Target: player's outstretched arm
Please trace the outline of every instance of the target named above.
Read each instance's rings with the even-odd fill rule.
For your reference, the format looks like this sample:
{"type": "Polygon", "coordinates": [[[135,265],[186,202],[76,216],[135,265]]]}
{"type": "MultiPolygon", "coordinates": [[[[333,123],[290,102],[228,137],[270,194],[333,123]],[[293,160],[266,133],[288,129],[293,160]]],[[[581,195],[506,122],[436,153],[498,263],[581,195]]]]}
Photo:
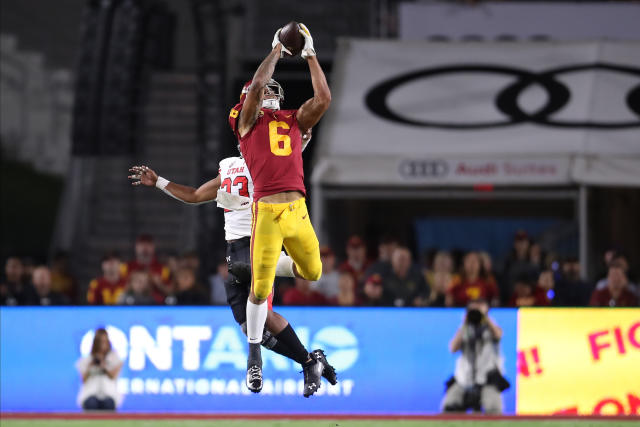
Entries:
{"type": "Polygon", "coordinates": [[[276,64],[281,54],[282,44],[277,41],[278,31],[274,40],[274,45],[272,50],[266,58],[262,62],[256,71],[254,75],[240,114],[238,124],[238,131],[241,137],[245,136],[251,129],[257,119],[261,107],[264,94],[264,88],[271,78],[274,72],[276,64]]]}
{"type": "Polygon", "coordinates": [[[132,180],[132,186],[143,185],[151,187],[157,187],[173,198],[189,204],[197,204],[209,202],[216,200],[221,181],[219,175],[215,178],[196,188],[175,183],[158,176],[152,169],[145,166],[133,166],[130,170],[131,174],[128,178],[132,180]]]}
{"type": "Polygon", "coordinates": [[[303,24],[299,24],[300,32],[306,41],[301,53],[302,57],[306,59],[308,63],[310,71],[314,93],[314,97],[306,101],[299,109],[297,115],[298,124],[300,129],[303,134],[318,122],[330,106],[331,100],[331,93],[324,73],[317,59],[315,50],[313,46],[313,40],[307,27],[303,24]]]}

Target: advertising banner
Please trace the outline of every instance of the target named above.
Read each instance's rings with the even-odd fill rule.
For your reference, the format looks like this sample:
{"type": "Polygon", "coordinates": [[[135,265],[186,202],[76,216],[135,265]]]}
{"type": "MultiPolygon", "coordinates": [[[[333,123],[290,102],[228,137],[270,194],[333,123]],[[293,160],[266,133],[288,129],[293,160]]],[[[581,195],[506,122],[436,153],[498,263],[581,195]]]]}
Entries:
{"type": "Polygon", "coordinates": [[[640,414],[640,309],[523,309],[519,310],[518,350],[517,413],[546,415],[555,413],[590,415],[603,415],[640,414]]]}
{"type": "Polygon", "coordinates": [[[335,62],[332,87],[334,101],[323,122],[312,179],[313,183],[331,186],[464,186],[487,183],[499,185],[565,185],[577,182],[604,183],[611,185],[640,185],[640,145],[637,138],[640,125],[640,59],[638,42],[526,43],[454,43],[383,41],[345,39],[340,42],[335,62]]]}
{"type": "MultiPolygon", "coordinates": [[[[263,349],[265,387],[260,394],[250,394],[245,385],[247,341],[226,307],[189,308],[117,307],[4,308],[0,310],[1,337],[0,356],[0,404],[2,411],[77,411],[76,397],[82,381],[74,366],[79,357],[90,352],[94,329],[106,327],[115,350],[124,362],[118,385],[125,398],[120,411],[166,412],[387,414],[426,414],[439,412],[446,381],[453,373],[457,355],[449,352],[448,345],[464,317],[464,309],[337,308],[282,308],[277,310],[289,320],[307,349],[323,348],[338,373],[338,384],[332,387],[324,381],[318,393],[307,400],[302,395],[302,376],[300,366],[277,354],[263,349]]],[[[501,346],[505,361],[506,377],[515,384],[517,312],[509,309],[496,309],[490,314],[505,331],[501,346]]],[[[515,386],[503,393],[506,414],[515,412],[515,386]]]]}

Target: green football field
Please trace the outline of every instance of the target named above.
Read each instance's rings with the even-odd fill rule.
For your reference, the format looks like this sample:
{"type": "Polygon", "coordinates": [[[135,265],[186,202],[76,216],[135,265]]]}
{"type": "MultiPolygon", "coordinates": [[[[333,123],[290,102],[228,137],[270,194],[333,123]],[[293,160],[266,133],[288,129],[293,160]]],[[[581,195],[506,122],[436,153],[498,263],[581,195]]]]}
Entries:
{"type": "Polygon", "coordinates": [[[539,427],[590,427],[628,427],[639,425],[640,421],[631,422],[627,421],[567,420],[558,421],[550,420],[512,420],[484,421],[470,420],[466,421],[426,420],[328,420],[223,420],[125,420],[15,420],[6,420],[0,420],[1,427],[175,427],[300,427],[440,427],[487,427],[494,426],[539,427]]]}

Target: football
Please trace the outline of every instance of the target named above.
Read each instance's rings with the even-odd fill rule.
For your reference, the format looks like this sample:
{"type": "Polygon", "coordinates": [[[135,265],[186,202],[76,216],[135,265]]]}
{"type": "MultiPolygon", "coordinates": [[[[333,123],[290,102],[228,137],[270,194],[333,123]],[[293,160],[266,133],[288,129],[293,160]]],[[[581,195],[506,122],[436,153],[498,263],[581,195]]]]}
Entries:
{"type": "Polygon", "coordinates": [[[291,21],[287,25],[283,27],[280,33],[279,38],[284,47],[290,51],[293,56],[298,55],[301,51],[304,46],[304,38],[299,32],[298,22],[291,21]]]}

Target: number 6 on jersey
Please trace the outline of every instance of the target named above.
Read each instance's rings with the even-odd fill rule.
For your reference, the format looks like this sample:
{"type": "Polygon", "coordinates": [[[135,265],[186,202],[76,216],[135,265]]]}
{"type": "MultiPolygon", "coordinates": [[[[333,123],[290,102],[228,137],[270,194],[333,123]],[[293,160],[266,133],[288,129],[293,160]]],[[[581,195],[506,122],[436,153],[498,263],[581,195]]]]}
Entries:
{"type": "Polygon", "coordinates": [[[286,122],[282,121],[270,121],[269,124],[269,138],[271,150],[272,153],[277,156],[288,156],[292,153],[291,142],[289,135],[283,135],[278,133],[278,128],[289,129],[291,128],[286,122]],[[283,142],[282,147],[280,146],[280,142],[283,142]]]}

